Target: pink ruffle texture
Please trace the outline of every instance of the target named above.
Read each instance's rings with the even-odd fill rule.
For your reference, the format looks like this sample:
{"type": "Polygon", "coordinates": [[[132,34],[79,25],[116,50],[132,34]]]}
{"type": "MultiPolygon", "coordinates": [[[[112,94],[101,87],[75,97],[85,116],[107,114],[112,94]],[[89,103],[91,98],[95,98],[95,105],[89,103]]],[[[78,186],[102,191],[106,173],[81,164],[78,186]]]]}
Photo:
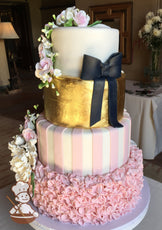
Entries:
{"type": "Polygon", "coordinates": [[[135,146],[131,146],[130,156],[126,164],[111,173],[100,175],[80,177],[73,174],[60,174],[50,170],[48,167],[44,167],[38,160],[35,173],[35,194],[33,200],[34,205],[39,208],[39,212],[55,219],[57,219],[63,222],[68,222],[81,225],[88,224],[103,224],[112,220],[116,219],[125,214],[133,209],[140,198],[140,193],[143,186],[143,164],[142,151],[135,146]]]}

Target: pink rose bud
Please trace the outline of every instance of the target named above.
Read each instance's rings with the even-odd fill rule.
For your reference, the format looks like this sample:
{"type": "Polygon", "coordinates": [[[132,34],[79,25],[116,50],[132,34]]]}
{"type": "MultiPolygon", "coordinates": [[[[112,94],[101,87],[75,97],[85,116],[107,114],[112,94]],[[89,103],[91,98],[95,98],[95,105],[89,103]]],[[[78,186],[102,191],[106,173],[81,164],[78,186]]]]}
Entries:
{"type": "Polygon", "coordinates": [[[38,47],[38,51],[40,59],[44,58],[45,57],[45,53],[43,43],[40,43],[38,47]]]}

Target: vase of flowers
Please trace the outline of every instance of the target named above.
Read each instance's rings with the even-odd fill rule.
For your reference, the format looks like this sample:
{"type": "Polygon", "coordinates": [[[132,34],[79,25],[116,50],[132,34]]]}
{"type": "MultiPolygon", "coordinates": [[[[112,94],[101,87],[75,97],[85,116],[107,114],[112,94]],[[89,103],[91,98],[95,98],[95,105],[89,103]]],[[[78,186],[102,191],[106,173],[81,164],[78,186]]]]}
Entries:
{"type": "Polygon", "coordinates": [[[156,16],[153,12],[148,12],[146,15],[146,22],[144,26],[139,30],[139,36],[143,41],[146,46],[151,50],[151,64],[150,68],[147,69],[146,74],[150,76],[152,81],[159,81],[160,79],[161,72],[160,67],[160,51],[162,47],[162,9],[159,9],[158,8],[156,16]]]}

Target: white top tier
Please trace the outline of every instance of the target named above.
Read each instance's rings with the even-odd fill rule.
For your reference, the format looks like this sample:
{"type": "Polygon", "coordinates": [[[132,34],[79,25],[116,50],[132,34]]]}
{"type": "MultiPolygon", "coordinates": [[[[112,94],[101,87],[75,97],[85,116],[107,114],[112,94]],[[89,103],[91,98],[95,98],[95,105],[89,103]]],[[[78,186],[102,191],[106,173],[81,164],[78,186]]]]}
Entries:
{"type": "Polygon", "coordinates": [[[113,29],[105,25],[101,24],[93,27],[56,27],[52,33],[52,41],[54,48],[54,52],[58,52],[59,55],[56,59],[55,67],[61,70],[63,75],[67,75],[75,77],[80,77],[82,66],[83,59],[83,55],[86,54],[97,58],[104,62],[109,58],[112,53],[118,52],[119,42],[119,32],[117,29],[113,29]]]}

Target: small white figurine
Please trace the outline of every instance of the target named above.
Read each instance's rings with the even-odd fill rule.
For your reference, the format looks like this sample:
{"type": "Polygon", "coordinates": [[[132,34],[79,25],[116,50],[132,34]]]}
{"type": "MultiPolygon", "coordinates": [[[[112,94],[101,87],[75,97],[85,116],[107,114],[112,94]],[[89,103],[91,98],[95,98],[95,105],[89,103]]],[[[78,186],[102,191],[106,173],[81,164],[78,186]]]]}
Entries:
{"type": "Polygon", "coordinates": [[[33,215],[33,217],[38,217],[38,213],[34,211],[30,205],[28,204],[27,204],[30,200],[29,194],[27,192],[29,185],[26,183],[19,181],[16,185],[12,187],[12,190],[15,196],[15,199],[19,204],[16,205],[9,211],[12,216],[14,214],[23,216],[28,215],[33,215]]]}

